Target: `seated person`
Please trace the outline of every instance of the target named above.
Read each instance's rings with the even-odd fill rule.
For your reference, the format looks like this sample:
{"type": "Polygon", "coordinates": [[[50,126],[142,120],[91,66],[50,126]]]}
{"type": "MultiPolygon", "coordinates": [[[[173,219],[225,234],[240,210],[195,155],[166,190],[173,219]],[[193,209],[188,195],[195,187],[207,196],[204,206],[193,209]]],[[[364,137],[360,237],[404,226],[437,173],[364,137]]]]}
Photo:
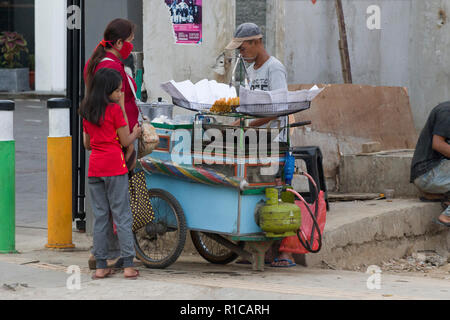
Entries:
{"type": "Polygon", "coordinates": [[[411,168],[411,177],[410,181],[415,184],[418,189],[424,193],[437,194],[442,195],[444,212],[434,221],[439,224],[450,228],[450,209],[449,205],[450,183],[450,100],[437,106],[433,109],[420,135],[413,158],[411,168]]]}

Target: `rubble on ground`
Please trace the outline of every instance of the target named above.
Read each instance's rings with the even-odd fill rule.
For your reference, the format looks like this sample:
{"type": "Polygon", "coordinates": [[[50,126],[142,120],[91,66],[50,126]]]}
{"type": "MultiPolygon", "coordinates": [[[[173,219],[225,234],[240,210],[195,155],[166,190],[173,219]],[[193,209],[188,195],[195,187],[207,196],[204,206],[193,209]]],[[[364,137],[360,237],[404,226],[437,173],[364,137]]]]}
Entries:
{"type": "Polygon", "coordinates": [[[405,257],[401,259],[392,259],[386,262],[382,262],[381,269],[386,272],[420,272],[427,273],[441,268],[448,265],[448,259],[440,255],[433,251],[425,251],[414,253],[410,256],[405,257]]]}

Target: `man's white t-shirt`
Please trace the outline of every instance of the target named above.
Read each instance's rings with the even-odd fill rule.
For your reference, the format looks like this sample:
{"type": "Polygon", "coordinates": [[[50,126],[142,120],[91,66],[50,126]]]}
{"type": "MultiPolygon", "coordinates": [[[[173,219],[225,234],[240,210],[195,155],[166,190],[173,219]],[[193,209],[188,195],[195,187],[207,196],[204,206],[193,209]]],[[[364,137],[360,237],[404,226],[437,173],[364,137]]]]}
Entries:
{"type": "MultiPolygon", "coordinates": [[[[251,90],[255,90],[272,91],[279,89],[287,89],[287,74],[286,70],[284,66],[279,60],[272,56],[261,66],[261,67],[255,70],[254,68],[254,64],[250,65],[247,70],[250,81],[250,86],[251,90]]],[[[287,128],[281,131],[280,137],[280,141],[287,142],[287,128]]],[[[279,117],[280,122],[280,127],[286,127],[288,122],[288,117],[284,116],[285,117],[279,117]]],[[[274,123],[270,126],[273,128],[277,128],[279,123],[274,123]]]]}

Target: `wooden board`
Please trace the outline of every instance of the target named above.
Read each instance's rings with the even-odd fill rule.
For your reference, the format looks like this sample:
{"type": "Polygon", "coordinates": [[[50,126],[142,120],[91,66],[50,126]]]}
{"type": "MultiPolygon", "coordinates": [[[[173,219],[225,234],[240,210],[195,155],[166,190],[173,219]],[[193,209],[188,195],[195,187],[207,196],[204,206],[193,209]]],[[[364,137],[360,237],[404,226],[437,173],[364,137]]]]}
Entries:
{"type": "MultiPolygon", "coordinates": [[[[290,123],[311,120],[312,124],[305,127],[291,129],[291,141],[293,146],[315,145],[320,147],[324,156],[324,169],[326,178],[333,178],[337,175],[341,154],[357,154],[362,152],[362,144],[369,142],[376,141],[381,143],[381,150],[404,149],[414,149],[418,138],[414,125],[407,89],[402,87],[382,87],[351,84],[321,84],[317,86],[326,89],[313,100],[310,109],[291,116],[290,123]]],[[[312,85],[299,84],[289,86],[289,90],[295,90],[310,89],[312,85]]]]}

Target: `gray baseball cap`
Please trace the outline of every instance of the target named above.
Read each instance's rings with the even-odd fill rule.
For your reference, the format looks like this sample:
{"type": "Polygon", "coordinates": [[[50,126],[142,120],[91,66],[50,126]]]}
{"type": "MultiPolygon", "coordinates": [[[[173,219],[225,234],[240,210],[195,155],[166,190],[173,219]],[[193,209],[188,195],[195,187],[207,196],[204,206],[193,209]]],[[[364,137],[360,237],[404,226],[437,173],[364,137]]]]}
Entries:
{"type": "Polygon", "coordinates": [[[256,24],[252,23],[244,23],[240,25],[236,29],[233,40],[224,48],[227,50],[233,50],[237,49],[241,46],[244,41],[259,39],[263,37],[260,29],[256,24]]]}

